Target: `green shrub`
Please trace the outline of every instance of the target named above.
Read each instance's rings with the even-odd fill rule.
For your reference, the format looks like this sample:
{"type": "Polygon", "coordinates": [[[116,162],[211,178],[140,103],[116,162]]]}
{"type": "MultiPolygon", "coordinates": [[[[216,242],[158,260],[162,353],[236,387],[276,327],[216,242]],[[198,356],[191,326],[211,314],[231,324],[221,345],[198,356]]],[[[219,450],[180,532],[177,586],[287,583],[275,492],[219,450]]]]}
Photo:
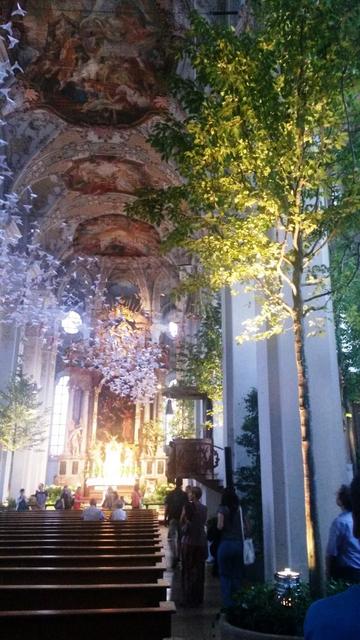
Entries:
{"type": "MultiPolygon", "coordinates": [[[[291,606],[284,606],[277,596],[274,584],[257,584],[240,590],[235,596],[236,606],[227,612],[227,619],[230,624],[242,628],[263,633],[294,636],[303,634],[303,625],[306,612],[313,600],[310,595],[308,584],[301,584],[296,593],[288,591],[287,597],[291,597],[291,606]]],[[[330,581],[327,587],[327,595],[334,595],[346,589],[348,585],[344,582],[330,581]]]]}
{"type": "Polygon", "coordinates": [[[147,494],[144,500],[144,504],[160,503],[164,503],[165,498],[168,493],[173,489],[175,485],[164,483],[159,483],[153,492],[147,494]]]}
{"type": "Polygon", "coordinates": [[[56,501],[60,496],[62,489],[62,487],[57,485],[50,485],[45,488],[48,494],[47,503],[51,504],[55,504],[56,501]]]}
{"type": "Polygon", "coordinates": [[[12,498],[13,497],[8,497],[7,502],[7,508],[11,510],[14,510],[16,507],[16,499],[12,498]]]}

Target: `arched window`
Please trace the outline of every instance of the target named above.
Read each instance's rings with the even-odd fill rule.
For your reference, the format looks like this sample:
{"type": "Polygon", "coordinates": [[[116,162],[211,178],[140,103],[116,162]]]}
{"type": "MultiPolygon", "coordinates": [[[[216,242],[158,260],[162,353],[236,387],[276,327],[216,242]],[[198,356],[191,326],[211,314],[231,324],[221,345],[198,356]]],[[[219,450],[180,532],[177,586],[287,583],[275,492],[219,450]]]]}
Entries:
{"type": "Polygon", "coordinates": [[[50,444],[50,455],[60,455],[63,453],[65,446],[65,440],[69,395],[69,389],[68,385],[69,381],[69,376],[60,376],[60,378],[56,384],[53,411],[50,444]]]}

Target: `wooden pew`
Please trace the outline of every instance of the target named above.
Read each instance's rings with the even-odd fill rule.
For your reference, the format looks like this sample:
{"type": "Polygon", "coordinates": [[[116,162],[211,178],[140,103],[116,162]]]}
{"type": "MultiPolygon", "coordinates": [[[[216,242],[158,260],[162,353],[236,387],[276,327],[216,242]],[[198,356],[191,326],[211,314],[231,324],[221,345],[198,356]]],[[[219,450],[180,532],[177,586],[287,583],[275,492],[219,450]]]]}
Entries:
{"type": "Polygon", "coordinates": [[[70,545],[58,545],[42,544],[38,541],[36,544],[16,545],[0,545],[0,556],[3,557],[9,555],[33,555],[37,556],[44,555],[63,555],[79,557],[83,555],[106,555],[111,554],[119,556],[123,555],[127,555],[160,554],[162,555],[162,547],[160,544],[134,545],[117,545],[103,544],[100,541],[97,546],[93,545],[83,545],[74,543],[70,545]]]}
{"type": "Polygon", "coordinates": [[[151,607],[159,606],[160,601],[166,601],[166,591],[169,585],[166,581],[160,579],[157,583],[139,584],[69,585],[0,585],[0,611],[7,611],[50,609],[83,609],[118,608],[120,603],[122,608],[151,607]]]}
{"type": "Polygon", "coordinates": [[[161,545],[161,539],[160,535],[154,536],[142,536],[138,537],[134,536],[122,536],[117,538],[112,536],[104,537],[68,536],[62,537],[60,533],[58,536],[54,535],[42,536],[27,536],[23,537],[13,536],[4,536],[0,537],[0,547],[7,547],[11,545],[23,547],[30,546],[35,543],[38,546],[54,545],[67,547],[76,544],[83,544],[84,546],[93,547],[100,545],[104,547],[122,547],[126,546],[137,547],[145,547],[150,545],[154,547],[161,545]]]}
{"type": "MultiPolygon", "coordinates": [[[[17,522],[20,520],[30,522],[40,522],[44,521],[51,522],[69,522],[80,521],[83,513],[81,510],[77,511],[72,510],[64,511],[44,511],[38,510],[36,511],[20,512],[12,511],[0,512],[0,522],[17,522]]],[[[139,512],[127,511],[127,520],[122,522],[146,523],[151,522],[158,522],[158,514],[155,512],[145,511],[139,512]]],[[[112,510],[103,510],[106,515],[110,515],[112,510]]]]}
{"type": "Polygon", "coordinates": [[[117,639],[158,640],[171,635],[171,616],[175,609],[173,603],[165,603],[167,585],[161,579],[165,569],[158,523],[151,514],[142,519],[135,515],[124,522],[86,522],[80,520],[78,514],[47,516],[34,511],[34,519],[27,513],[0,518],[0,623],[1,635],[12,640],[67,640],[98,640],[99,635],[117,639]]]}
{"type": "Polygon", "coordinates": [[[170,602],[161,602],[159,607],[130,608],[63,610],[9,611],[0,612],[0,624],[1,634],[4,639],[19,640],[70,640],[98,640],[102,638],[121,640],[157,640],[171,637],[171,617],[175,610],[174,604],[170,602]]]}
{"type": "Polygon", "coordinates": [[[147,566],[141,565],[136,567],[132,566],[87,566],[83,567],[69,566],[63,567],[47,566],[23,567],[8,565],[0,567],[0,584],[7,585],[23,584],[26,585],[31,584],[35,585],[50,584],[123,584],[128,583],[139,584],[155,582],[163,577],[166,566],[163,562],[153,566],[147,566]]]}
{"type": "Polygon", "coordinates": [[[51,523],[49,526],[47,523],[43,523],[32,525],[25,524],[17,525],[0,525],[0,535],[7,532],[11,532],[15,533],[21,531],[29,533],[44,532],[51,532],[59,530],[66,532],[75,531],[81,532],[85,530],[91,532],[101,531],[115,534],[119,534],[127,532],[132,533],[138,532],[141,533],[153,533],[159,531],[158,525],[149,524],[145,525],[129,524],[119,524],[111,522],[95,522],[80,521],[73,524],[67,523],[51,523]]]}
{"type": "Polygon", "coordinates": [[[79,555],[73,554],[72,556],[55,553],[51,555],[19,555],[17,554],[5,556],[0,555],[0,571],[2,566],[27,567],[46,567],[50,566],[59,567],[65,567],[71,565],[77,567],[104,567],[102,566],[111,567],[134,567],[153,566],[164,560],[164,553],[153,554],[127,555],[105,554],[107,555],[79,555]]]}

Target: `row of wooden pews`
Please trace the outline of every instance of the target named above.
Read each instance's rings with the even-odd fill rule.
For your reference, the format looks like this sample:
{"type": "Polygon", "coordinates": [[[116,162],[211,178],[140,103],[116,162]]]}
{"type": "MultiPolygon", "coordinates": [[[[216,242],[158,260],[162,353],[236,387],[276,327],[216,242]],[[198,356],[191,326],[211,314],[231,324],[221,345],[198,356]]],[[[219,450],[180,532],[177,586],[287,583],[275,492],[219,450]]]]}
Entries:
{"type": "Polygon", "coordinates": [[[75,511],[41,511],[20,513],[8,511],[0,513],[0,621],[1,637],[7,640],[110,640],[160,640],[171,636],[171,617],[175,610],[174,603],[166,601],[168,584],[163,580],[164,557],[156,512],[140,510],[128,511],[128,520],[121,522],[85,522],[80,519],[82,513],[75,511]]]}

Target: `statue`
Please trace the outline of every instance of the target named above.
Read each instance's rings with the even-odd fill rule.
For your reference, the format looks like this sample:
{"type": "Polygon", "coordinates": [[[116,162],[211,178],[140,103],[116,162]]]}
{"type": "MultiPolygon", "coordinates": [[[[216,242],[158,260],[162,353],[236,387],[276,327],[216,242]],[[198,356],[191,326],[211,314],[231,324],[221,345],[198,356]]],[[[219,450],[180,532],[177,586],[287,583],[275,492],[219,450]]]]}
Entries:
{"type": "Polygon", "coordinates": [[[81,450],[82,439],[83,429],[80,424],[74,428],[70,433],[69,438],[69,444],[70,454],[74,457],[79,457],[81,450]]]}

